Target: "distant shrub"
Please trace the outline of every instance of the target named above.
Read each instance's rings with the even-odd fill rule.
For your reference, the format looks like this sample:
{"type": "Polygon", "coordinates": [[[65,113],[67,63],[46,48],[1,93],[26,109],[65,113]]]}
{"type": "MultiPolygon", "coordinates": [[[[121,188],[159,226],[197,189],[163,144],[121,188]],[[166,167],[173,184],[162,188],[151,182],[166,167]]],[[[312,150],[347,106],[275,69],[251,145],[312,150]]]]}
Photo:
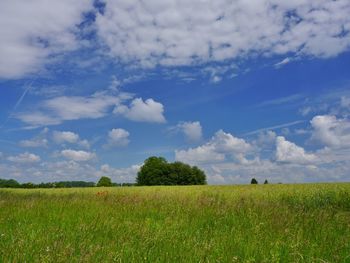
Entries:
{"type": "Polygon", "coordinates": [[[138,173],[137,178],[137,184],[140,185],[201,185],[206,184],[206,176],[204,172],[197,167],[188,165],[181,162],[168,163],[165,158],[161,157],[151,157],[146,160],[138,173]]]}
{"type": "Polygon", "coordinates": [[[252,184],[258,184],[258,181],[254,178],[252,178],[251,183],[252,184]]]}
{"type": "Polygon", "coordinates": [[[265,178],[264,184],[268,184],[268,180],[266,179],[265,178]]]}
{"type": "Polygon", "coordinates": [[[99,187],[108,187],[113,186],[112,182],[110,178],[105,176],[102,176],[99,180],[96,186],[99,187]]]}

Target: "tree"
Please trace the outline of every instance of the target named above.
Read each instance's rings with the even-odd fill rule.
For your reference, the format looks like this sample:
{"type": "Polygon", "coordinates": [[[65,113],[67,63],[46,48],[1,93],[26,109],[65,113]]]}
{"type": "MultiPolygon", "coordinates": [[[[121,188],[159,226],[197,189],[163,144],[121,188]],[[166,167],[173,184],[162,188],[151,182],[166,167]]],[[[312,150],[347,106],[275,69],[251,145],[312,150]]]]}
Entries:
{"type": "Polygon", "coordinates": [[[137,180],[137,184],[140,185],[162,185],[167,184],[164,175],[169,173],[169,171],[166,159],[162,157],[155,157],[153,156],[144,161],[144,165],[143,165],[138,173],[137,180]]]}
{"type": "Polygon", "coordinates": [[[197,167],[191,167],[190,165],[179,162],[169,163],[162,157],[151,157],[146,160],[138,173],[137,178],[137,185],[195,185],[206,184],[206,177],[204,172],[197,167]]]}
{"type": "Polygon", "coordinates": [[[264,184],[268,184],[268,180],[266,179],[265,178],[264,184]]]}
{"type": "Polygon", "coordinates": [[[254,178],[252,178],[251,183],[252,184],[258,184],[258,181],[254,178]]]}
{"type": "Polygon", "coordinates": [[[111,179],[109,177],[103,176],[99,179],[99,180],[97,184],[97,187],[109,187],[113,185],[111,179]]]}
{"type": "Polygon", "coordinates": [[[5,179],[0,179],[0,188],[19,188],[20,186],[20,185],[16,180],[12,179],[7,180],[5,179]]]}

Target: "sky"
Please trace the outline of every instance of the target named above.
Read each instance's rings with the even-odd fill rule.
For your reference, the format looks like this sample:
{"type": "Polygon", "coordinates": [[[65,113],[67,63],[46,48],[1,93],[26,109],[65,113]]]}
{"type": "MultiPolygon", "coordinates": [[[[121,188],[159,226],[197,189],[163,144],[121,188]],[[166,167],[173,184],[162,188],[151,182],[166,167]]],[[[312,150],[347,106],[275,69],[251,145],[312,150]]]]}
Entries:
{"type": "Polygon", "coordinates": [[[164,156],[169,162],[180,161],[198,166],[206,172],[208,184],[246,184],[254,177],[260,182],[287,183],[350,181],[350,2],[346,0],[297,0],[293,1],[271,0],[167,0],[63,0],[59,1],[39,0],[1,0],[0,8],[0,178],[15,179],[20,182],[42,182],[72,180],[97,181],[100,176],[110,176],[114,182],[135,182],[136,175],[144,160],[151,156],[164,156]]]}

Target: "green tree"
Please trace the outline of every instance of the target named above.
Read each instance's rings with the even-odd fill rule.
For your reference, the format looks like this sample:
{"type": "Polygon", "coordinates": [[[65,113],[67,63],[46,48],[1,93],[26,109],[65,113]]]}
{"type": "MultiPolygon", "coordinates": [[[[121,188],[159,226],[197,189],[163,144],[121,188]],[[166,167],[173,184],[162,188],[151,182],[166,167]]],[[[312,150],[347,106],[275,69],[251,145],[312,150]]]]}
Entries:
{"type": "Polygon", "coordinates": [[[138,173],[137,180],[137,185],[195,185],[206,184],[206,177],[204,172],[197,167],[191,167],[190,165],[180,162],[168,163],[164,158],[160,157],[151,157],[146,160],[138,173]]]}
{"type": "Polygon", "coordinates": [[[168,183],[166,183],[167,179],[162,177],[169,173],[169,171],[166,159],[162,157],[158,157],[152,156],[146,160],[138,173],[137,180],[137,184],[140,185],[163,185],[168,183]]]}
{"type": "Polygon", "coordinates": [[[111,179],[109,177],[103,176],[99,179],[99,180],[97,184],[97,187],[109,187],[113,185],[111,179]]]}
{"type": "Polygon", "coordinates": [[[265,178],[264,184],[268,184],[268,180],[266,179],[265,178]]]}
{"type": "Polygon", "coordinates": [[[19,188],[20,186],[20,185],[16,180],[12,179],[7,180],[5,179],[0,179],[0,188],[19,188]]]}
{"type": "Polygon", "coordinates": [[[258,181],[254,178],[252,178],[251,183],[252,184],[258,184],[258,181]]]}
{"type": "Polygon", "coordinates": [[[202,185],[207,184],[206,177],[205,173],[196,166],[192,167],[192,172],[194,179],[196,183],[194,184],[197,184],[202,185]]]}

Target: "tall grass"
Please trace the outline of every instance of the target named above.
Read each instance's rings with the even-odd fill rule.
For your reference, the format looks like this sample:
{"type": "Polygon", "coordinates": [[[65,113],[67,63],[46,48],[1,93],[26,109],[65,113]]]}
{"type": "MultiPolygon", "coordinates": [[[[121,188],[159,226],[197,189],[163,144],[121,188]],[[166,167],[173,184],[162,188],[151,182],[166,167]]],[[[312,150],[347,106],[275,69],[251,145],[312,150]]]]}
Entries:
{"type": "Polygon", "coordinates": [[[305,185],[272,185],[153,187],[69,189],[0,190],[0,262],[350,262],[350,184],[309,184],[305,185]]]}

